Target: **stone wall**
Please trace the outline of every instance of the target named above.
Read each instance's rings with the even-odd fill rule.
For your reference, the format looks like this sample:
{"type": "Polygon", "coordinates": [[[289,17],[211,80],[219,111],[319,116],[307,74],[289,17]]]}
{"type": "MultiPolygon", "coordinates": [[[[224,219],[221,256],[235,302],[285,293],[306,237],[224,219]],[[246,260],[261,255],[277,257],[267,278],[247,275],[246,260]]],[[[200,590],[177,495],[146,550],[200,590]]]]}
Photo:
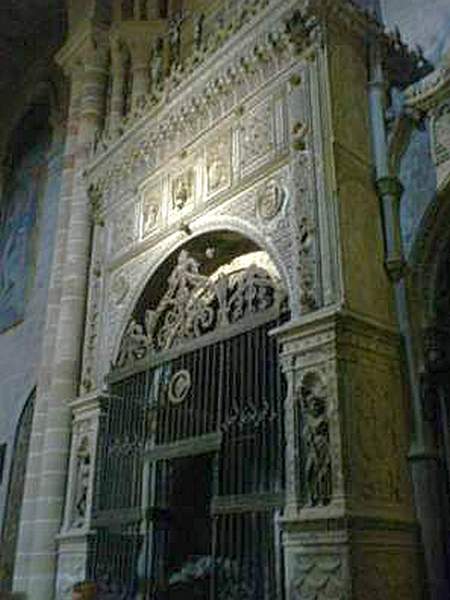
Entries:
{"type": "Polygon", "coordinates": [[[22,179],[31,179],[36,176],[36,168],[40,172],[38,189],[34,199],[35,222],[33,227],[31,251],[27,257],[27,265],[24,273],[18,274],[18,282],[22,276],[28,280],[25,298],[23,318],[12,324],[0,334],[0,376],[2,383],[1,394],[0,443],[7,443],[7,452],[3,482],[0,488],[0,524],[2,520],[8,485],[8,476],[17,424],[25,403],[37,382],[46,313],[48,288],[58,206],[62,151],[61,145],[44,149],[42,141],[29,149],[21,163],[22,179]]]}

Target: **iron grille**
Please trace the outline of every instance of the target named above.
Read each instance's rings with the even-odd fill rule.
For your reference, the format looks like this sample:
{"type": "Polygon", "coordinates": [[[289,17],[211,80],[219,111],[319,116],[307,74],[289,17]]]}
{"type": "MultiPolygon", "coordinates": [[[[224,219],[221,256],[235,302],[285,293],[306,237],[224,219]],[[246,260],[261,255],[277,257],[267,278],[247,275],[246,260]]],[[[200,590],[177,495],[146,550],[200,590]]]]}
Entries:
{"type": "Polygon", "coordinates": [[[287,388],[277,361],[277,341],[268,335],[269,330],[281,324],[287,318],[278,318],[228,338],[222,338],[179,355],[112,384],[110,394],[103,407],[98,449],[93,516],[97,533],[92,543],[90,569],[92,578],[108,577],[131,590],[140,587],[145,599],[205,598],[215,600],[238,598],[265,600],[281,598],[279,538],[276,517],[283,505],[284,461],[283,404],[287,388]]]}

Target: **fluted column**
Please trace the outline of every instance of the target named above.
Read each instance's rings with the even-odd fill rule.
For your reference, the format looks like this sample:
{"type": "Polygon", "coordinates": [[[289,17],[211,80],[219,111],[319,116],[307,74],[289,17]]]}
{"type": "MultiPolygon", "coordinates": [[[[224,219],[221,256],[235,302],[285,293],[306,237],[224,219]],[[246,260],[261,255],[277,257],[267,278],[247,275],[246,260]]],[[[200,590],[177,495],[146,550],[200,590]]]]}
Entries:
{"type": "Polygon", "coordinates": [[[53,368],[50,373],[50,384],[47,402],[47,412],[41,459],[39,485],[35,502],[35,513],[33,521],[32,551],[25,585],[17,585],[16,589],[26,589],[34,600],[51,600],[53,593],[56,560],[55,541],[62,519],[70,436],[71,414],[69,402],[76,397],[79,377],[80,353],[83,329],[91,230],[89,204],[82,180],[81,173],[87,159],[90,146],[103,116],[104,94],[106,79],[106,47],[103,32],[91,26],[77,46],[72,39],[60,55],[60,61],[66,68],[81,62],[83,66],[81,89],[81,113],[74,157],[75,172],[70,203],[70,214],[62,280],[62,290],[56,336],[53,368]]]}

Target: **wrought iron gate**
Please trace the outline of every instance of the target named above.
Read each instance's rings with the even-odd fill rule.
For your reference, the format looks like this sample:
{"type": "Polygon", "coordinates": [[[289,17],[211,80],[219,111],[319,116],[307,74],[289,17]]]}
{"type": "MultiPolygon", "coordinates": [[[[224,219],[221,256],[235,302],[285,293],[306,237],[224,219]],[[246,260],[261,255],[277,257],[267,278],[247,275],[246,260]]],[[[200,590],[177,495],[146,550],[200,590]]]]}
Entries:
{"type": "MultiPolygon", "coordinates": [[[[279,368],[277,342],[267,333],[286,319],[279,305],[271,301],[257,314],[234,330],[232,325],[209,338],[206,334],[191,347],[185,344],[151,356],[145,369],[124,376],[123,371],[112,378],[109,397],[105,403],[99,440],[96,489],[93,513],[97,533],[92,550],[90,575],[94,578],[109,577],[130,590],[139,587],[143,598],[176,600],[194,598],[271,600],[282,597],[280,553],[277,516],[283,505],[284,462],[283,404],[286,393],[285,384],[279,368]]],[[[250,293],[243,308],[250,308],[256,297],[250,293]]],[[[141,344],[138,358],[143,358],[141,344]]]]}

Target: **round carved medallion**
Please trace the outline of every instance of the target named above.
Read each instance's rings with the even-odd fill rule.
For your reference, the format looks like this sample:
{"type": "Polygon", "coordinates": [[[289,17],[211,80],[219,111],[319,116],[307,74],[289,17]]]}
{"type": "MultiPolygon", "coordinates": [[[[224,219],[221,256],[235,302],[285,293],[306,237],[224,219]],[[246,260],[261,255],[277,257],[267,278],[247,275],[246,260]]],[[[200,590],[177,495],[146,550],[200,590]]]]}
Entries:
{"type": "Polygon", "coordinates": [[[274,218],[282,208],[284,197],[284,189],[274,180],[269,180],[263,187],[260,192],[258,198],[258,211],[261,218],[268,221],[274,218]]]}
{"type": "Polygon", "coordinates": [[[181,403],[184,401],[191,386],[191,377],[189,371],[185,370],[181,370],[173,375],[169,383],[168,390],[168,396],[169,402],[176,405],[181,403]]]}

